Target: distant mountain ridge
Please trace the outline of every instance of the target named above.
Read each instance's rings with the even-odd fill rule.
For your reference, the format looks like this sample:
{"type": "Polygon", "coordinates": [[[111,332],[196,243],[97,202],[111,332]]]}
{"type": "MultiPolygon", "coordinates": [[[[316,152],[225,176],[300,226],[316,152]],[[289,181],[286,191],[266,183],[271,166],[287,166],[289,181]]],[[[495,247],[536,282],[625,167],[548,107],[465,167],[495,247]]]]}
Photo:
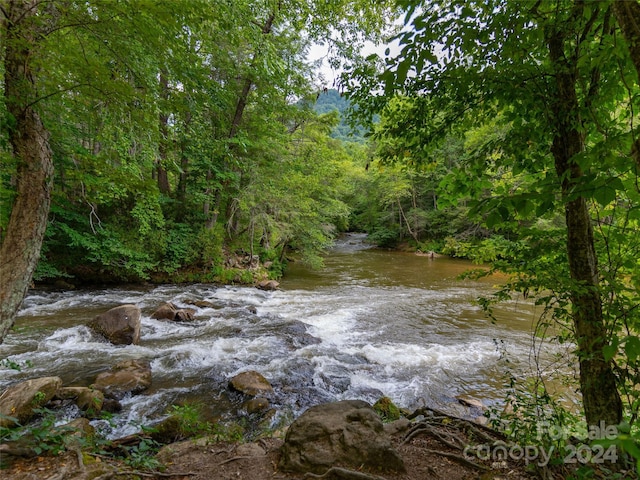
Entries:
{"type": "Polygon", "coordinates": [[[365,141],[364,133],[364,128],[360,127],[354,132],[346,122],[346,112],[350,106],[349,100],[343,96],[335,89],[327,89],[319,94],[318,98],[314,106],[314,111],[320,114],[325,114],[335,110],[340,114],[340,122],[331,133],[331,137],[345,141],[357,142],[361,143],[365,141]]]}

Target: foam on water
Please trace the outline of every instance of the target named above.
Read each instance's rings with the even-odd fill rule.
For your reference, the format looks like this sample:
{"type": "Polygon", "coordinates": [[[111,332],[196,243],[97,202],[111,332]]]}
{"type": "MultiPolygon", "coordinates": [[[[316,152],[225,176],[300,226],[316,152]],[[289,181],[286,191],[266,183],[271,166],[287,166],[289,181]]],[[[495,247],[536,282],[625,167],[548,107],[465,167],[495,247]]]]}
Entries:
{"type": "Polygon", "coordinates": [[[431,345],[427,346],[399,344],[387,344],[365,345],[360,352],[372,363],[379,364],[389,372],[399,368],[454,368],[463,371],[476,364],[494,361],[499,358],[499,354],[491,342],[482,341],[451,345],[431,345]]]}
{"type": "MultiPolygon", "coordinates": [[[[116,416],[108,434],[113,438],[138,431],[133,421],[151,423],[163,417],[171,404],[196,397],[209,407],[225,399],[228,379],[244,370],[258,370],[274,385],[273,404],[279,411],[297,414],[316,402],[359,397],[372,402],[382,395],[388,395],[401,406],[411,408],[426,404],[441,406],[472,385],[491,401],[502,396],[502,354],[509,353],[512,364],[524,375],[531,337],[528,330],[491,325],[473,302],[480,285],[470,282],[460,285],[438,278],[431,280],[438,288],[429,288],[415,284],[405,285],[398,279],[416,258],[394,257],[405,262],[399,267],[391,261],[386,270],[367,277],[366,251],[351,237],[337,251],[341,255],[318,284],[285,282],[281,291],[267,292],[250,287],[199,285],[165,285],[150,289],[120,289],[85,292],[40,292],[29,294],[20,315],[21,323],[40,327],[10,334],[0,348],[0,357],[21,363],[31,359],[35,367],[18,372],[0,364],[0,388],[22,379],[46,375],[61,375],[65,383],[89,384],[96,375],[122,360],[142,358],[150,361],[154,380],[150,391],[124,400],[122,413],[116,416]],[[143,311],[140,346],[115,346],[104,342],[84,325],[92,316],[124,303],[137,304],[143,311]],[[196,309],[194,322],[179,323],[149,318],[152,311],[164,302],[196,309]],[[212,306],[192,307],[195,299],[210,302],[212,306]]],[[[514,306],[512,315],[527,323],[528,309],[514,306]]],[[[376,260],[389,261],[377,252],[376,260]]]]}
{"type": "Polygon", "coordinates": [[[85,325],[56,330],[53,334],[41,341],[38,347],[39,350],[50,351],[67,351],[95,349],[98,345],[106,347],[108,346],[105,341],[99,342],[89,328],[85,325]]]}
{"type": "Polygon", "coordinates": [[[86,308],[94,306],[113,306],[125,304],[139,304],[147,293],[143,291],[138,291],[114,289],[113,290],[85,291],[62,291],[40,292],[28,295],[25,299],[22,307],[20,311],[20,316],[36,316],[57,314],[61,311],[68,310],[72,310],[76,308],[86,308]]]}

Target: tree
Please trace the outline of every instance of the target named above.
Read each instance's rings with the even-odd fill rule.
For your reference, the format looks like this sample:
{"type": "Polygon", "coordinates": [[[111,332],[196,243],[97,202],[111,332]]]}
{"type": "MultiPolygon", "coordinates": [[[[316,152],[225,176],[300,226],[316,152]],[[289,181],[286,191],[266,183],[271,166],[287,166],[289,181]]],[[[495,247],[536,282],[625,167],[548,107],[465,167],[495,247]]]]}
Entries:
{"type": "MultiPolygon", "coordinates": [[[[585,16],[585,3],[577,2],[568,7],[567,19],[558,19],[547,27],[545,38],[548,48],[551,69],[555,82],[549,96],[550,106],[550,127],[553,137],[550,149],[553,156],[557,175],[560,182],[567,229],[567,249],[570,275],[577,285],[572,293],[573,315],[580,367],[580,383],[587,425],[598,425],[603,422],[608,425],[618,425],[622,419],[622,404],[617,388],[611,362],[605,359],[604,347],[609,343],[602,313],[602,303],[599,290],[599,274],[593,234],[591,214],[584,194],[576,195],[575,188],[585,175],[577,157],[585,152],[585,137],[578,92],[580,48],[595,34],[603,37],[609,34],[608,12],[600,21],[599,32],[591,30],[601,14],[598,8],[585,16]],[[577,31],[582,35],[577,45],[572,45],[577,31]]],[[[591,84],[582,102],[592,103],[598,87],[600,71],[597,66],[591,70],[591,84]]]]}
{"type": "Polygon", "coordinates": [[[214,228],[222,212],[225,224],[234,206],[234,196],[242,184],[243,148],[249,134],[244,127],[255,116],[269,118],[272,108],[289,110],[298,99],[306,95],[312,70],[304,57],[312,42],[326,42],[332,45],[332,62],[336,64],[342,61],[356,61],[365,40],[379,40],[389,20],[391,1],[371,2],[364,1],[352,2],[343,0],[332,2],[311,0],[249,2],[235,27],[242,33],[242,43],[237,46],[239,50],[236,75],[229,83],[233,89],[233,108],[230,116],[227,112],[222,139],[225,146],[215,158],[208,173],[204,207],[207,229],[214,228]]]}
{"type": "MultiPolygon", "coordinates": [[[[67,276],[89,281],[140,280],[155,274],[159,280],[180,270],[199,270],[202,279],[214,280],[223,267],[221,257],[223,245],[242,238],[247,226],[255,226],[260,207],[247,212],[241,209],[245,190],[257,184],[256,171],[274,176],[263,180],[280,181],[277,165],[291,165],[293,198],[303,199],[306,194],[293,163],[285,162],[297,141],[298,118],[305,118],[298,102],[316,88],[305,50],[313,41],[331,41],[333,61],[357,58],[364,40],[378,39],[390,16],[385,13],[392,2],[291,0],[191,0],[164,2],[40,2],[0,0],[2,50],[0,70],[4,77],[1,111],[3,128],[0,132],[0,157],[4,163],[0,178],[0,200],[12,204],[10,219],[4,203],[0,213],[0,234],[2,241],[0,340],[7,334],[35,270],[39,278],[67,276]]],[[[307,217],[330,218],[319,213],[327,206],[320,201],[308,203],[307,217]]],[[[298,219],[295,234],[285,236],[288,242],[302,241],[305,221],[298,219]]],[[[321,248],[328,235],[307,243],[311,250],[321,248]]],[[[337,205],[336,222],[343,222],[342,205],[337,205]]],[[[258,207],[261,203],[260,192],[250,202],[258,207]]]]}
{"type": "MultiPolygon", "coordinates": [[[[386,71],[372,82],[369,68],[352,71],[351,96],[359,102],[361,114],[370,116],[381,110],[396,91],[424,100],[425,110],[407,121],[413,128],[405,128],[401,135],[414,135],[413,144],[429,145],[453,129],[468,129],[486,122],[489,117],[503,114],[507,127],[497,164],[515,173],[529,172],[529,180],[509,192],[509,196],[489,195],[478,203],[495,225],[496,221],[509,222],[524,211],[541,215],[553,212],[556,203],[564,209],[566,233],[565,242],[567,267],[570,277],[562,283],[569,299],[580,370],[580,384],[587,423],[616,425],[622,420],[622,407],[610,356],[604,353],[611,339],[604,321],[596,247],[593,232],[592,204],[608,204],[614,199],[616,189],[624,188],[618,178],[623,178],[631,168],[607,153],[599,163],[596,159],[609,149],[617,150],[622,138],[629,139],[629,118],[614,105],[629,92],[619,79],[630,58],[614,42],[615,32],[608,3],[558,0],[538,2],[433,2],[401,1],[411,28],[397,36],[402,49],[398,58],[386,58],[386,71]],[[385,91],[385,95],[366,98],[372,92],[385,91]]],[[[479,154],[477,160],[479,167],[486,163],[479,154]]]]}
{"type": "MultiPolygon", "coordinates": [[[[52,147],[77,142],[72,148],[76,153],[86,148],[91,140],[94,155],[102,149],[94,136],[82,138],[51,138],[52,123],[58,134],[65,129],[83,132],[86,126],[78,114],[84,106],[99,98],[101,113],[109,109],[104,105],[127,105],[128,114],[134,114],[145,90],[159,69],[141,69],[142,63],[160,55],[145,55],[148,49],[158,48],[159,33],[171,25],[182,27],[176,16],[160,7],[137,17],[135,27],[129,21],[138,13],[135,5],[122,5],[99,3],[19,1],[5,0],[0,4],[2,49],[0,70],[4,73],[3,99],[5,108],[3,124],[7,128],[10,150],[1,157],[8,167],[16,163],[15,176],[16,189],[0,252],[0,304],[0,342],[12,326],[18,309],[30,283],[39,258],[48,220],[54,176],[54,158],[52,147]],[[73,108],[76,114],[71,124],[59,125],[73,108]],[[72,29],[76,35],[66,35],[72,29]]],[[[95,205],[88,201],[91,208],[91,222],[95,213],[95,205]]],[[[134,152],[136,145],[128,144],[128,148],[134,152]]]]}
{"type": "Polygon", "coordinates": [[[38,91],[38,71],[41,67],[41,38],[56,28],[56,17],[55,4],[36,1],[8,0],[0,4],[0,10],[3,16],[0,33],[4,40],[3,62],[5,103],[9,121],[8,130],[12,152],[17,162],[16,177],[17,189],[9,221],[0,251],[0,342],[14,323],[16,313],[26,293],[38,260],[47,224],[53,178],[53,164],[48,132],[37,109],[38,91]]]}
{"type": "MultiPolygon", "coordinates": [[[[613,11],[628,46],[630,56],[640,81],[640,3],[634,0],[629,1],[623,0],[615,0],[612,5],[613,11]]],[[[640,136],[634,133],[635,137],[632,154],[638,166],[640,167],[640,136]]]]}

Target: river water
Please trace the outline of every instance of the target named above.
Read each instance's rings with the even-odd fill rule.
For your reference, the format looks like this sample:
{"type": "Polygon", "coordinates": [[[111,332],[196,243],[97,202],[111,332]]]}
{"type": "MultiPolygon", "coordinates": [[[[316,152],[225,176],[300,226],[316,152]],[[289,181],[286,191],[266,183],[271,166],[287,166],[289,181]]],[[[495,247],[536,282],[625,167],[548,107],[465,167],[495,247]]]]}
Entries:
{"type": "MultiPolygon", "coordinates": [[[[496,310],[497,324],[490,323],[474,300],[481,294],[489,293],[497,279],[459,280],[458,276],[474,265],[464,261],[440,257],[434,258],[367,248],[362,235],[344,236],[325,260],[325,267],[315,272],[293,263],[277,292],[266,292],[250,287],[197,284],[67,291],[31,291],[25,300],[14,329],[0,347],[0,358],[31,366],[18,371],[0,365],[0,390],[16,381],[39,376],[59,375],[66,385],[89,385],[98,374],[121,360],[140,358],[150,360],[154,379],[151,389],[140,395],[123,399],[123,411],[114,417],[106,435],[114,438],[137,431],[140,423],[149,423],[162,418],[171,404],[198,403],[212,419],[242,414],[240,398],[227,390],[228,379],[245,370],[258,370],[273,384],[275,392],[271,400],[278,413],[273,422],[292,419],[314,403],[344,399],[361,399],[373,402],[385,394],[398,405],[411,409],[424,405],[455,411],[457,395],[469,395],[480,399],[488,406],[499,406],[505,396],[506,370],[523,379],[532,374],[532,325],[537,315],[532,305],[516,300],[496,310]],[[85,324],[96,315],[124,303],[138,304],[143,313],[140,345],[112,346],[91,333],[85,324]],[[151,312],[168,300],[184,308],[199,300],[207,300],[213,307],[197,309],[194,323],[179,323],[150,319],[151,312]]],[[[557,351],[549,346],[542,362],[552,366],[557,351]]]]}

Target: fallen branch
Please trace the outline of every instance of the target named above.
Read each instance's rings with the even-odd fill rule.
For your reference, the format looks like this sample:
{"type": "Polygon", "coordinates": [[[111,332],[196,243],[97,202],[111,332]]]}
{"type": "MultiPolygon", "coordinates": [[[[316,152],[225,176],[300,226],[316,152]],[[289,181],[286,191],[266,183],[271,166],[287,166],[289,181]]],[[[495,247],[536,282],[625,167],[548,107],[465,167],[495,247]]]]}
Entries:
{"type": "Polygon", "coordinates": [[[334,475],[338,478],[345,480],[386,480],[386,478],[375,475],[337,467],[332,467],[321,475],[308,472],[303,478],[322,479],[330,478],[334,475]]]}

